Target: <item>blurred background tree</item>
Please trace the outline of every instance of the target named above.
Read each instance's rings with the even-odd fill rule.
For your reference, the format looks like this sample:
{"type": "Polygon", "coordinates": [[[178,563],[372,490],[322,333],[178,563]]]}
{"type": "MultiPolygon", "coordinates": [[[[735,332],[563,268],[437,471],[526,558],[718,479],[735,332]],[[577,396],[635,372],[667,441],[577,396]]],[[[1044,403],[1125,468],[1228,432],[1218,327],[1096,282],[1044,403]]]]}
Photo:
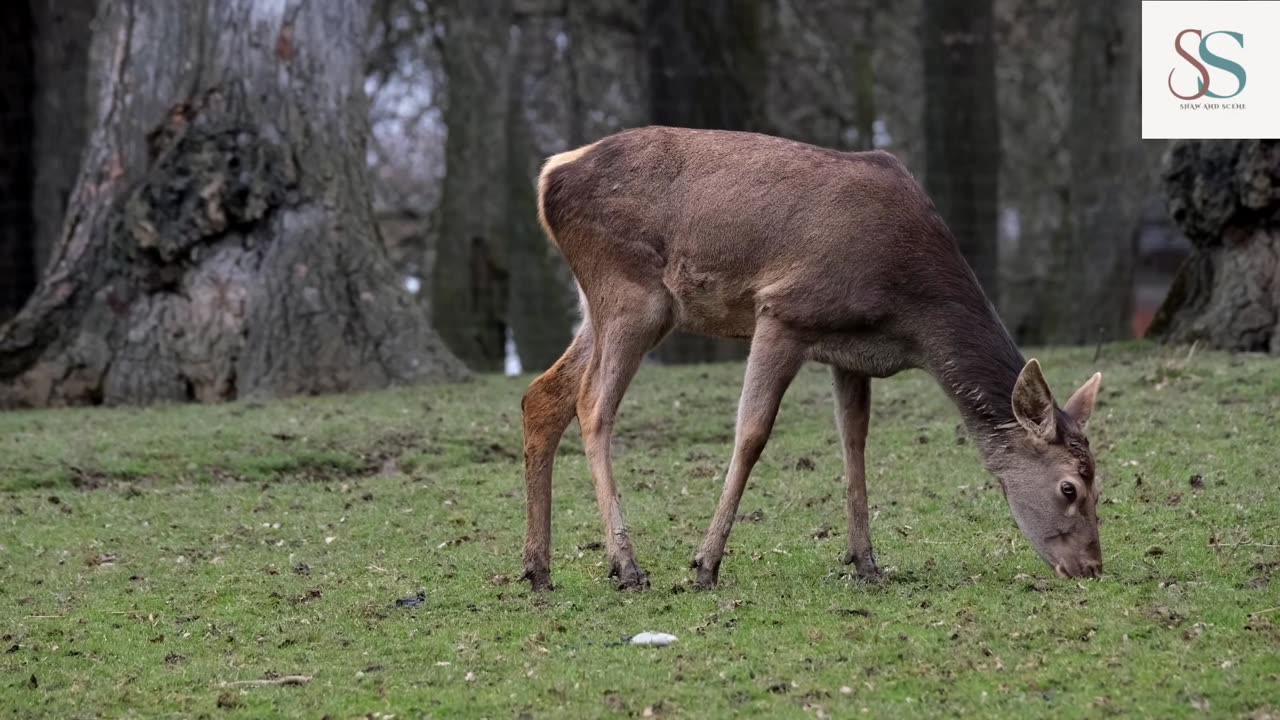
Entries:
{"type": "Polygon", "coordinates": [[[999,169],[999,131],[995,68],[995,47],[992,0],[974,0],[962,3],[951,0],[926,0],[922,29],[925,82],[925,186],[988,295],[998,298],[998,254],[996,233],[997,193],[999,169]]]}
{"type": "MultiPolygon", "coordinates": [[[[396,382],[461,379],[466,370],[437,337],[413,298],[402,290],[373,223],[366,159],[368,104],[363,85],[369,10],[256,4],[253,0],[209,0],[191,6],[130,0],[103,0],[93,22],[88,54],[86,140],[64,220],[43,276],[19,313],[0,328],[0,406],[219,400],[366,389],[396,382]]],[[[32,105],[29,87],[20,96],[32,105]]]]}
{"type": "MultiPolygon", "coordinates": [[[[364,160],[356,174],[335,157],[313,171],[334,181],[324,195],[340,206],[332,242],[307,245],[271,223],[228,227],[226,233],[333,255],[332,272],[357,276],[377,302],[326,305],[333,324],[312,331],[346,339],[392,334],[429,354],[431,369],[339,373],[291,372],[328,381],[261,382],[243,364],[277,321],[214,348],[207,364],[241,369],[210,380],[179,360],[204,330],[188,315],[170,311],[167,337],[140,354],[129,341],[142,298],[172,309],[173,287],[189,294],[207,275],[214,241],[200,241],[200,257],[162,267],[163,281],[142,275],[121,236],[129,199],[146,190],[175,136],[174,118],[203,107],[203,93],[223,79],[199,53],[231,40],[237,26],[213,27],[142,38],[160,81],[139,82],[125,116],[100,114],[111,95],[109,25],[164,15],[133,0],[27,1],[1,19],[0,126],[0,323],[0,384],[27,403],[239,398],[252,388],[279,394],[461,376],[455,356],[475,370],[535,371],[555,361],[578,321],[572,278],[536,224],[534,184],[542,159],[626,128],[654,123],[763,132],[843,150],[887,149],[900,157],[929,190],[997,307],[1022,343],[1092,343],[1141,334],[1163,298],[1176,269],[1197,242],[1190,278],[1223,273],[1222,223],[1169,223],[1166,189],[1178,200],[1177,183],[1159,181],[1166,144],[1138,140],[1138,1],[1073,3],[1056,0],[532,0],[377,0],[337,11],[290,0],[279,5],[297,24],[314,14],[333,15],[326,39],[360,69],[354,78],[313,76],[322,87],[346,81],[365,91],[332,119],[301,111],[318,136],[336,138],[335,152],[364,160]],[[131,280],[122,284],[62,262],[79,241],[131,280]],[[116,359],[135,356],[169,357],[164,383],[146,372],[126,383],[116,359]],[[73,277],[75,313],[47,313],[58,277],[73,277]],[[52,362],[64,391],[32,390],[30,369],[52,362]],[[85,326],[103,327],[107,351],[86,352],[85,326]],[[108,178],[118,149],[121,173],[101,196],[85,194],[108,178]],[[372,258],[357,271],[346,258],[372,258]]],[[[701,362],[741,357],[744,343],[675,335],[653,353],[656,362],[701,362]]],[[[374,354],[411,354],[402,344],[374,342],[367,351],[327,352],[325,363],[355,367],[374,354]]],[[[255,73],[287,63],[265,37],[232,72],[255,73]]],[[[1189,337],[1185,318],[1198,301],[1162,311],[1159,328],[1166,337],[1189,337]]],[[[200,0],[188,16],[219,17],[247,0],[200,0]]],[[[261,133],[269,120],[245,109],[231,113],[248,133],[261,133]]],[[[308,344],[287,341],[267,354],[281,364],[308,344]]],[[[1206,176],[1189,168],[1185,147],[1173,155],[1179,178],[1206,176]]],[[[1240,183],[1240,176],[1214,172],[1213,181],[1240,183]]],[[[298,35],[290,40],[303,56],[312,49],[298,35]]],[[[1240,154],[1265,157],[1269,144],[1240,154]]]]}

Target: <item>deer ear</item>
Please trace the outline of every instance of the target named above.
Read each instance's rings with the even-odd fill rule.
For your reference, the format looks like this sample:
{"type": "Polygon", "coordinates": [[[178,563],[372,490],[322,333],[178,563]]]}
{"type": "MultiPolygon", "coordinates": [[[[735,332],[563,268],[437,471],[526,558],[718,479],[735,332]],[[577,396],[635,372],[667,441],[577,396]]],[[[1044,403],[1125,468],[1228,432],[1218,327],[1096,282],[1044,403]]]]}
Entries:
{"type": "Polygon", "coordinates": [[[1101,373],[1096,373],[1077,390],[1064,405],[1063,410],[1084,430],[1091,416],[1100,388],[1102,378],[1101,373]]]}
{"type": "Polygon", "coordinates": [[[1015,419],[1033,438],[1046,442],[1052,441],[1056,434],[1054,398],[1037,360],[1030,359],[1019,375],[1012,392],[1012,408],[1015,419]]]}

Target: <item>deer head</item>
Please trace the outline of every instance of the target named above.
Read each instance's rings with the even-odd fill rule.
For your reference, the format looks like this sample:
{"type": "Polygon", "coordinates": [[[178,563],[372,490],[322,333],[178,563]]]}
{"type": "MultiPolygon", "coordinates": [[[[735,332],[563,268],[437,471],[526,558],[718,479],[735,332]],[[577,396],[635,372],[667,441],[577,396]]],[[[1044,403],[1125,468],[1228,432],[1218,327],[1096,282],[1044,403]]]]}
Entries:
{"type": "Polygon", "coordinates": [[[992,470],[1000,481],[1016,523],[1038,553],[1062,577],[1096,577],[1103,571],[1096,510],[1101,488],[1094,474],[1094,459],[1084,431],[1093,410],[1101,382],[1101,374],[1095,374],[1075,392],[1060,410],[1036,359],[1029,360],[1018,376],[1011,397],[1014,422],[1005,426],[1006,435],[991,459],[992,470]]]}

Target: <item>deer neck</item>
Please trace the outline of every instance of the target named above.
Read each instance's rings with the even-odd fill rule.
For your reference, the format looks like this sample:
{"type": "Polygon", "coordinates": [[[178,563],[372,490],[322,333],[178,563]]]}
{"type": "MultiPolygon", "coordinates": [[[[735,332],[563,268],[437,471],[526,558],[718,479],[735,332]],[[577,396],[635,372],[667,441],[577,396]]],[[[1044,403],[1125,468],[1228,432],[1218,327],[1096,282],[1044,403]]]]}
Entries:
{"type": "Polygon", "coordinates": [[[1011,393],[1025,360],[991,306],[985,299],[980,303],[952,303],[932,325],[934,331],[926,343],[926,368],[937,380],[959,409],[968,432],[990,466],[1010,427],[1016,426],[1012,412],[1011,393]]]}

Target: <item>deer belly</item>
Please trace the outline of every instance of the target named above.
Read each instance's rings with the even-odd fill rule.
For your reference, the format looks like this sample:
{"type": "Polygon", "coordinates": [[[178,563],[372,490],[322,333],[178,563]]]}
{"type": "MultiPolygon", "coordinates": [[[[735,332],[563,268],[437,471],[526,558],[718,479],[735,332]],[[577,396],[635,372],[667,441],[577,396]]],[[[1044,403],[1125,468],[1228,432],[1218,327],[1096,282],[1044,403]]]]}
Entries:
{"type": "Polygon", "coordinates": [[[812,345],[809,351],[810,359],[871,377],[880,378],[890,377],[904,370],[919,366],[906,344],[886,334],[874,333],[853,333],[851,334],[824,338],[812,345]]]}

